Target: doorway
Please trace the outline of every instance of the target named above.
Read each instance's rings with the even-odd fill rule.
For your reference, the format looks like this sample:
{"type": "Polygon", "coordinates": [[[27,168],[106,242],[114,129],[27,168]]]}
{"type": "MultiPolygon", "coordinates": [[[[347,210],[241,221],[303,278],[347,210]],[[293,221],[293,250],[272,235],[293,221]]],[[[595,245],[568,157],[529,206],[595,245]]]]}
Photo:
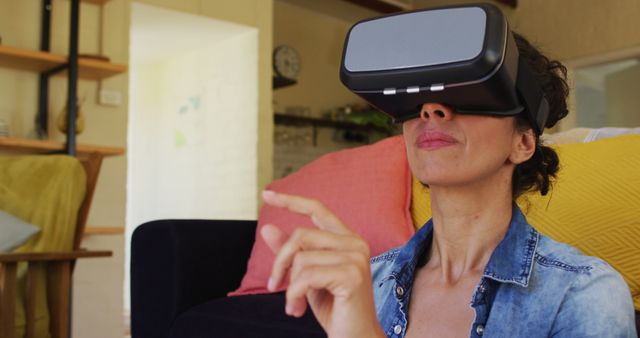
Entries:
{"type": "Polygon", "coordinates": [[[185,219],[255,219],[257,212],[257,181],[258,33],[256,28],[133,2],[131,11],[128,152],[125,285],[124,290],[125,311],[130,311],[129,280],[130,241],[132,233],[137,226],[150,220],[166,218],[185,219]]]}

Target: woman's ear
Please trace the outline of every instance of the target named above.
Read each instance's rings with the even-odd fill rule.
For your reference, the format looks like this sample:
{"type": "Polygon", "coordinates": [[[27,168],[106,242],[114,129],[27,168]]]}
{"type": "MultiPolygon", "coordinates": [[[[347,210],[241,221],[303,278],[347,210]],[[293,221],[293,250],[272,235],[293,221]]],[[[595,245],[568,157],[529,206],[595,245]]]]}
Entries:
{"type": "Polygon", "coordinates": [[[511,153],[509,157],[509,161],[517,165],[521,163],[525,162],[531,158],[535,152],[536,148],[536,143],[537,139],[534,133],[533,129],[530,128],[524,131],[520,131],[516,130],[514,134],[514,139],[513,148],[511,153]]]}

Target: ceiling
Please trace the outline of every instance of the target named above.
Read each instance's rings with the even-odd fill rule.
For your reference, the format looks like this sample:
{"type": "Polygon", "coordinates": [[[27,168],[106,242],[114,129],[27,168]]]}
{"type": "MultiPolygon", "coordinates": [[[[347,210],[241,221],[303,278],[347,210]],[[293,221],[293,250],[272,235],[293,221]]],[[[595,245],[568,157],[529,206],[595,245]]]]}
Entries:
{"type": "Polygon", "coordinates": [[[183,54],[187,51],[196,50],[202,47],[204,40],[212,44],[226,39],[230,37],[252,31],[256,32],[256,28],[197,15],[180,12],[154,6],[133,2],[132,7],[131,38],[130,50],[132,63],[151,63],[175,56],[183,54]]]}
{"type": "MultiPolygon", "coordinates": [[[[369,9],[381,13],[391,13],[406,10],[410,10],[419,7],[414,0],[342,0],[345,1],[350,2],[369,9]]],[[[514,8],[517,7],[517,0],[495,0],[495,1],[514,8]]]]}
{"type": "Polygon", "coordinates": [[[495,3],[504,9],[507,8],[514,8],[517,4],[517,0],[321,0],[277,0],[275,1],[285,2],[297,6],[302,7],[315,12],[339,18],[349,22],[357,22],[364,19],[375,17],[385,14],[408,10],[446,5],[447,4],[459,4],[477,2],[486,2],[495,3]]]}

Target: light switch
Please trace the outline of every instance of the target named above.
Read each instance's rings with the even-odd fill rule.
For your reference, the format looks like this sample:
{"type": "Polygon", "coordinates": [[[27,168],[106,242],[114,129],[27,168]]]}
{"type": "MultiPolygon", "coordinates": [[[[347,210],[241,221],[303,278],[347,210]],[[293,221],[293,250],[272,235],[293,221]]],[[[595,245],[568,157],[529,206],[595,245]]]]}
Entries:
{"type": "Polygon", "coordinates": [[[121,105],[122,103],[122,95],[120,91],[112,90],[106,90],[104,89],[99,91],[99,99],[98,103],[102,105],[108,106],[112,106],[116,107],[121,105]]]}

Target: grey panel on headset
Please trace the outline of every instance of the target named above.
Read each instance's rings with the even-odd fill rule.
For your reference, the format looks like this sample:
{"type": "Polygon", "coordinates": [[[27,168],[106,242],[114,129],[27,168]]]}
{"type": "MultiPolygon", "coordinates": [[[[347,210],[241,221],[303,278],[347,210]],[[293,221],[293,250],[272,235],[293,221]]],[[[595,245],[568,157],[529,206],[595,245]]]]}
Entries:
{"type": "Polygon", "coordinates": [[[360,22],[351,30],[349,40],[344,57],[344,67],[351,72],[357,72],[412,68],[437,65],[470,60],[476,57],[482,52],[487,18],[485,11],[477,7],[415,12],[391,16],[376,20],[360,22]]]}

